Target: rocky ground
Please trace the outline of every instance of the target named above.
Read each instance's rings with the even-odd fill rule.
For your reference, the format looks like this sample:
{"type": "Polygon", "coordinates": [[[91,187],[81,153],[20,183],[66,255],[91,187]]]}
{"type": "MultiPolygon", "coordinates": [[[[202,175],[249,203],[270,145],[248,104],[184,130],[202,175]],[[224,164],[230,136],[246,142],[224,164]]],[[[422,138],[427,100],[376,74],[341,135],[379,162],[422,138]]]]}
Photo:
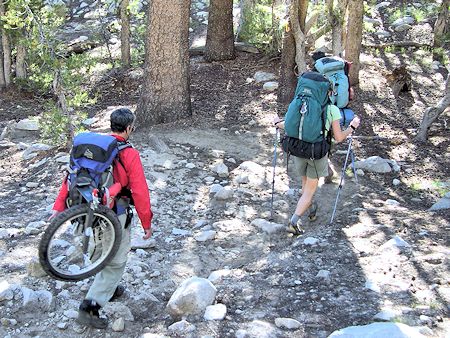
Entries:
{"type": "MultiPolygon", "coordinates": [[[[38,131],[27,131],[15,123],[22,118],[39,113],[38,104],[31,98],[3,96],[0,150],[0,299],[1,335],[13,337],[123,337],[327,337],[335,331],[350,326],[374,323],[402,328],[403,335],[387,331],[391,337],[444,337],[449,335],[449,209],[430,211],[432,205],[448,203],[449,169],[448,113],[439,118],[430,130],[430,143],[416,144],[412,139],[425,107],[438,101],[443,88],[443,77],[432,65],[431,53],[413,49],[401,54],[392,52],[379,54],[366,50],[362,57],[361,83],[351,107],[363,118],[362,127],[353,143],[359,169],[357,182],[349,170],[342,190],[335,222],[329,224],[347,144],[338,145],[332,160],[337,172],[333,183],[321,185],[316,198],[320,206],[317,221],[304,220],[306,232],[302,237],[293,237],[284,232],[284,226],[299,197],[299,179],[293,176],[291,160],[288,175],[282,153],[278,152],[274,196],[274,221],[269,223],[273,168],[274,132],[270,122],[277,111],[276,93],[262,90],[263,83],[254,79],[258,70],[277,74],[278,60],[240,52],[235,61],[208,64],[200,57],[191,58],[193,119],[136,132],[131,140],[141,153],[155,214],[153,239],[145,244],[137,239],[142,233],[138,223],[134,225],[135,237],[123,283],[128,290],[124,296],[103,309],[112,322],[106,331],[84,328],[75,323],[76,310],[91,282],[65,283],[45,277],[36,262],[37,247],[63,174],[68,152],[39,145],[38,131]],[[203,300],[214,307],[197,306],[198,314],[180,313],[172,294],[187,282],[199,284],[203,300]],[[413,78],[412,90],[394,98],[385,76],[399,64],[406,65],[413,78]],[[384,172],[366,163],[373,155],[384,172]]],[[[96,89],[105,93],[90,124],[92,130],[107,131],[108,114],[118,105],[135,106],[139,88],[139,68],[110,81],[97,83],[96,89]],[[125,96],[123,86],[130,89],[125,96]]]]}

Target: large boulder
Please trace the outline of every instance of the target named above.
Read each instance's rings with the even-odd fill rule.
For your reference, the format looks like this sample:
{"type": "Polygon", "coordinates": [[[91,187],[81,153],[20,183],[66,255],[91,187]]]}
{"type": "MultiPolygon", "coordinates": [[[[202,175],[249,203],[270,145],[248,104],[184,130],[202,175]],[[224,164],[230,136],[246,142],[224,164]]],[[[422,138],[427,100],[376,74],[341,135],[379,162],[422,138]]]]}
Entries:
{"type": "Polygon", "coordinates": [[[208,280],[194,276],[184,281],[172,295],[166,307],[170,315],[174,317],[180,317],[192,314],[199,314],[205,311],[206,307],[213,303],[217,292],[217,290],[213,284],[208,280]]]}

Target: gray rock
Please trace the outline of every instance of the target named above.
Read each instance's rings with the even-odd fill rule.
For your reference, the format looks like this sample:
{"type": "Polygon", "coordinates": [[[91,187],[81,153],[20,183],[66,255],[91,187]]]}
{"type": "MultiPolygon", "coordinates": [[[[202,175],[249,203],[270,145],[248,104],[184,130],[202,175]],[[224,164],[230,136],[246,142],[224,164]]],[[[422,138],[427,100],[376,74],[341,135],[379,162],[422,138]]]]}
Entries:
{"type": "Polygon", "coordinates": [[[191,233],[191,231],[177,228],[173,228],[172,230],[172,234],[174,235],[183,236],[189,236],[191,233]]]}
{"type": "Polygon", "coordinates": [[[393,29],[397,32],[403,32],[411,29],[412,27],[411,25],[407,24],[402,24],[397,26],[393,29]]]}
{"type": "Polygon", "coordinates": [[[191,277],[183,282],[172,295],[166,307],[170,315],[174,317],[179,317],[184,315],[201,313],[205,310],[207,306],[212,304],[215,298],[217,290],[209,280],[197,277],[191,277]]]}
{"type": "Polygon", "coordinates": [[[392,36],[393,35],[389,32],[384,30],[380,30],[374,33],[374,34],[378,36],[380,38],[388,38],[392,36]]]}
{"type": "Polygon", "coordinates": [[[396,317],[400,316],[402,314],[401,311],[397,311],[392,309],[384,309],[376,314],[373,318],[374,320],[379,321],[390,321],[396,317]]]}
{"type": "Polygon", "coordinates": [[[203,242],[215,239],[217,232],[213,230],[206,230],[208,231],[203,231],[199,233],[194,236],[194,239],[199,242],[203,242]]]}
{"type": "Polygon", "coordinates": [[[320,278],[325,280],[328,281],[330,280],[330,271],[326,270],[321,270],[317,273],[316,278],[320,278]]]}
{"type": "Polygon", "coordinates": [[[291,330],[295,330],[301,327],[301,323],[298,321],[294,319],[290,318],[276,318],[275,321],[275,325],[280,328],[285,328],[291,330]]]}
{"type": "Polygon", "coordinates": [[[254,75],[253,77],[256,82],[258,83],[262,82],[266,82],[272,80],[276,78],[276,76],[275,74],[261,71],[257,71],[254,75]]]}
{"type": "Polygon", "coordinates": [[[71,309],[63,311],[64,316],[70,319],[76,319],[78,316],[78,311],[73,309],[71,309]]]}
{"type": "Polygon", "coordinates": [[[378,156],[373,156],[361,161],[357,161],[355,164],[355,168],[357,169],[361,169],[372,172],[381,173],[387,173],[392,171],[391,167],[388,160],[386,160],[378,156]]]}
{"type": "Polygon", "coordinates": [[[429,210],[431,211],[435,211],[440,210],[450,209],[450,193],[447,193],[444,197],[439,200],[434,204],[431,206],[429,210]]]}
{"type": "Polygon", "coordinates": [[[381,26],[382,24],[382,23],[381,19],[375,19],[365,16],[364,17],[364,22],[367,22],[374,25],[375,26],[381,26]]]}
{"type": "Polygon", "coordinates": [[[104,311],[107,316],[111,318],[122,318],[127,321],[134,321],[134,317],[129,307],[128,307],[124,304],[120,302],[108,302],[103,308],[104,311]]]}
{"type": "Polygon", "coordinates": [[[68,323],[66,322],[61,322],[57,323],[57,325],[58,329],[63,330],[67,329],[68,325],[68,323]]]}
{"type": "Polygon", "coordinates": [[[37,257],[33,257],[29,263],[27,265],[27,271],[30,276],[40,278],[38,277],[43,277],[47,275],[45,271],[43,269],[37,257]]]}
{"type": "Polygon", "coordinates": [[[268,81],[270,82],[265,82],[263,86],[263,90],[271,92],[277,90],[279,85],[278,82],[274,81],[268,81]]]}
{"type": "Polygon", "coordinates": [[[303,243],[306,245],[316,245],[319,241],[319,240],[313,237],[308,237],[304,239],[303,243]]]}
{"type": "Polygon", "coordinates": [[[387,7],[391,5],[391,2],[387,1],[383,1],[385,2],[382,2],[376,5],[375,8],[377,10],[381,9],[382,8],[387,7]]]}
{"type": "Polygon", "coordinates": [[[23,119],[16,124],[15,128],[20,130],[31,131],[38,131],[39,129],[39,125],[37,120],[27,119],[23,119]]]}
{"type": "Polygon", "coordinates": [[[112,330],[116,332],[120,332],[124,331],[125,327],[125,322],[124,318],[120,317],[113,322],[112,326],[112,330]]]}
{"type": "Polygon", "coordinates": [[[251,225],[261,229],[262,230],[267,233],[270,234],[283,231],[285,230],[285,225],[283,224],[275,223],[262,219],[256,219],[251,222],[251,225]]]}
{"type": "Polygon", "coordinates": [[[224,178],[229,176],[229,171],[227,166],[224,163],[220,163],[212,167],[212,171],[216,173],[220,177],[224,178]]]}
{"type": "Polygon", "coordinates": [[[12,300],[14,297],[14,292],[17,288],[19,286],[12,284],[14,285],[9,284],[6,280],[4,280],[0,282],[0,302],[4,301],[5,300],[12,300]]]}
{"type": "Polygon", "coordinates": [[[223,270],[218,270],[211,272],[208,278],[208,280],[214,283],[221,281],[223,278],[224,277],[228,276],[231,274],[231,270],[227,269],[221,269],[223,270]]]}
{"type": "Polygon", "coordinates": [[[187,320],[181,320],[183,321],[176,322],[169,326],[168,329],[170,331],[177,334],[181,335],[186,334],[192,332],[196,330],[196,327],[192,324],[186,321],[187,320]]]}
{"type": "Polygon", "coordinates": [[[410,244],[405,241],[400,237],[398,236],[394,236],[394,237],[382,245],[380,247],[381,250],[387,250],[395,248],[406,248],[410,247],[410,244]]]}
{"type": "Polygon", "coordinates": [[[207,306],[204,315],[204,319],[207,320],[222,320],[225,318],[227,311],[227,307],[223,304],[218,304],[207,306]]]}
{"type": "Polygon", "coordinates": [[[234,192],[233,188],[229,186],[227,186],[217,192],[214,196],[215,199],[218,200],[222,200],[222,201],[231,199],[232,197],[233,199],[234,192]]]}
{"type": "Polygon", "coordinates": [[[224,188],[221,184],[213,184],[210,186],[209,193],[211,194],[215,194],[224,188]]]}
{"type": "Polygon", "coordinates": [[[400,18],[394,21],[392,24],[393,27],[397,27],[403,25],[410,25],[414,24],[415,20],[414,18],[410,16],[405,16],[407,17],[400,18]]]}
{"type": "Polygon", "coordinates": [[[328,338],[349,338],[372,337],[406,338],[426,338],[419,331],[417,328],[411,327],[405,324],[399,323],[372,323],[372,324],[361,326],[353,326],[341,329],[336,331],[331,334],[328,338]]]}

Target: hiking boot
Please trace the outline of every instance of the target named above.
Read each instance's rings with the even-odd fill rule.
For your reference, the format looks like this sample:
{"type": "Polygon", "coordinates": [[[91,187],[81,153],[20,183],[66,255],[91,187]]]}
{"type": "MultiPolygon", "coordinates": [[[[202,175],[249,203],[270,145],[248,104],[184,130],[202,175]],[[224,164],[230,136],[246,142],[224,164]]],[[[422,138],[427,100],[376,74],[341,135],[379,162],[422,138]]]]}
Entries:
{"type": "Polygon", "coordinates": [[[111,302],[122,296],[125,292],[126,287],[122,285],[118,285],[115,290],[115,291],[113,295],[110,299],[109,301],[111,302]]]}
{"type": "Polygon", "coordinates": [[[80,304],[78,315],[77,322],[82,325],[89,326],[100,329],[105,329],[108,325],[108,320],[105,318],[99,318],[99,312],[100,306],[95,301],[86,299],[80,304]]]}
{"type": "Polygon", "coordinates": [[[287,232],[291,233],[297,236],[303,234],[304,232],[304,230],[300,227],[299,223],[301,222],[297,222],[297,224],[293,224],[290,220],[289,223],[287,227],[287,232]]]}
{"type": "Polygon", "coordinates": [[[310,206],[309,209],[308,219],[311,221],[315,221],[317,217],[316,215],[318,207],[318,205],[317,203],[313,201],[310,206]]]}

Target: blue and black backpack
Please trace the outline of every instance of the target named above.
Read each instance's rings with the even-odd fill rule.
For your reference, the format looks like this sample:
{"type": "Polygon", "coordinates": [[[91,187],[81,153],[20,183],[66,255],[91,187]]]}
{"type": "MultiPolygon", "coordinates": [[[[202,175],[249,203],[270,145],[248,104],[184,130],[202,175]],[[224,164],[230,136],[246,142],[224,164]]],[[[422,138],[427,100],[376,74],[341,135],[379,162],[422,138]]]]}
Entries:
{"type": "Polygon", "coordinates": [[[319,159],[325,156],[329,152],[331,143],[331,132],[326,137],[326,129],[327,107],[330,103],[328,92],[331,90],[331,83],[326,77],[316,72],[305,72],[299,78],[294,97],[289,106],[285,118],[285,135],[282,141],[282,145],[285,152],[301,158],[312,159],[319,159]]]}
{"type": "Polygon", "coordinates": [[[93,198],[92,193],[94,189],[98,190],[100,201],[104,194],[109,192],[107,190],[113,183],[113,175],[112,173],[114,162],[119,160],[118,155],[121,150],[132,146],[127,142],[119,142],[114,136],[88,132],[86,133],[81,133],[75,136],[70,156],[70,165],[68,178],[69,196],[67,201],[68,207],[78,204],[91,202],[93,198]]]}

